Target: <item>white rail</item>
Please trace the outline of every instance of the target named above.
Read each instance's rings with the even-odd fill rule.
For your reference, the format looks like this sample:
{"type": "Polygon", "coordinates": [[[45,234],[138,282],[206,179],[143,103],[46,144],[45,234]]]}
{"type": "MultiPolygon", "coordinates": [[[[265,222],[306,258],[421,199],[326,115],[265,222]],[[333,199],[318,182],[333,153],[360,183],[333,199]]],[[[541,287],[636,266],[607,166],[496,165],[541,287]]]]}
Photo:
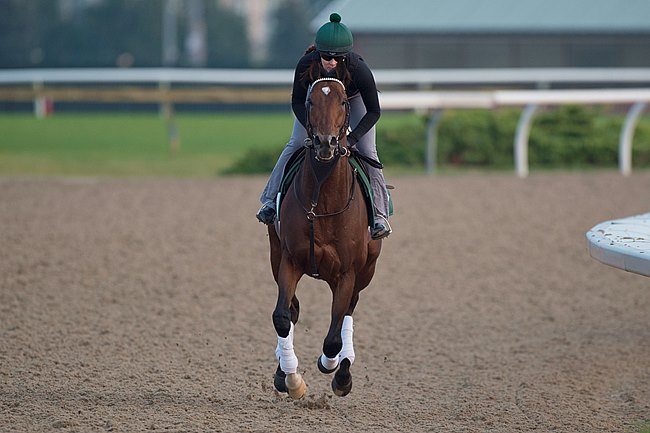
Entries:
{"type": "MultiPolygon", "coordinates": [[[[592,89],[570,90],[508,90],[486,91],[452,91],[388,92],[380,94],[382,109],[404,110],[411,109],[434,111],[447,108],[482,108],[489,109],[504,106],[525,106],[518,124],[514,142],[515,168],[518,177],[526,177],[529,173],[527,152],[529,132],[535,112],[542,105],[583,104],[634,104],[628,114],[619,138],[619,169],[622,174],[628,176],[631,172],[632,139],[637,120],[650,100],[650,88],[636,88],[632,89],[592,89]]],[[[432,134],[429,135],[427,155],[435,155],[435,139],[431,139],[432,134]]],[[[428,160],[427,167],[434,167],[428,160]]]]}
{"type": "MultiPolygon", "coordinates": [[[[482,69],[445,69],[375,70],[374,74],[378,85],[414,85],[420,88],[431,85],[470,84],[480,85],[491,84],[533,84],[543,87],[555,83],[571,84],[576,83],[591,84],[595,83],[640,84],[645,85],[650,84],[650,68],[544,68],[482,69]]],[[[128,82],[151,83],[205,83],[263,85],[290,85],[293,78],[293,70],[285,69],[208,69],[186,68],[76,68],[72,69],[24,69],[0,70],[0,84],[65,83],[81,83],[98,82],[111,83],[128,82]]]]}
{"type": "Polygon", "coordinates": [[[111,68],[89,68],[77,69],[28,69],[0,70],[0,84],[95,83],[178,83],[246,85],[290,85],[293,78],[293,71],[287,70],[224,69],[142,68],[123,69],[111,68]]]}
{"type": "Polygon", "coordinates": [[[381,105],[383,109],[392,109],[396,110],[415,109],[468,108],[494,108],[504,106],[523,106],[531,104],[546,105],[575,104],[613,104],[632,103],[642,101],[650,101],[650,88],[635,88],[631,89],[592,89],[570,90],[506,90],[484,91],[420,91],[404,92],[400,91],[380,93],[381,105]]]}

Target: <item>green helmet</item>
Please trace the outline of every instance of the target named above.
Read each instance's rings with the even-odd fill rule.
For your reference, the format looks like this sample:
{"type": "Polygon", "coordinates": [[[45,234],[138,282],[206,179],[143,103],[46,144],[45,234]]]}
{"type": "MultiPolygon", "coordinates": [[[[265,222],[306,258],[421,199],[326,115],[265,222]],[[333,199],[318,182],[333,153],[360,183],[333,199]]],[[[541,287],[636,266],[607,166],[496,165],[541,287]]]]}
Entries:
{"type": "Polygon", "coordinates": [[[345,25],[341,23],[341,16],[335,12],[330,15],[330,22],[323,24],[317,32],[315,37],[316,49],[320,52],[326,53],[330,55],[340,55],[348,53],[352,50],[353,42],[353,37],[351,32],[345,25]]]}

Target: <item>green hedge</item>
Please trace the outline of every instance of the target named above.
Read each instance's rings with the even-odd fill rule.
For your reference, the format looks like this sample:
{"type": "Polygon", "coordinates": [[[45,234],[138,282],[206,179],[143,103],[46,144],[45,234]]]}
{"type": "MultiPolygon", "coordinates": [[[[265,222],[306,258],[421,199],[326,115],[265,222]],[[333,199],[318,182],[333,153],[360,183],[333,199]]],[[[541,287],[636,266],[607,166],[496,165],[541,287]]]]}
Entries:
{"type": "Polygon", "coordinates": [[[496,167],[509,166],[513,165],[512,144],[519,115],[518,110],[473,110],[469,111],[446,111],[440,123],[438,141],[438,158],[439,164],[446,164],[476,166],[492,166],[496,167]]]}
{"type": "MultiPolygon", "coordinates": [[[[587,167],[615,167],[618,163],[618,142],[625,111],[608,111],[598,108],[578,106],[564,106],[540,110],[534,118],[530,133],[528,153],[530,166],[548,168],[587,167]]],[[[521,113],[521,109],[500,109],[496,110],[446,110],[440,121],[438,132],[437,163],[442,166],[509,168],[513,166],[513,142],[517,123],[521,113]]],[[[424,167],[426,140],[426,117],[415,118],[406,116],[402,122],[392,120],[383,127],[381,119],[377,129],[377,148],[382,162],[389,167],[402,167],[419,168],[424,167]]],[[[232,173],[269,173],[281,149],[269,150],[252,150],[228,171],[232,173]]],[[[647,116],[639,122],[635,131],[633,149],[633,163],[635,167],[650,167],[650,120],[647,116]]]]}
{"type": "Polygon", "coordinates": [[[274,167],[275,163],[279,157],[282,150],[282,148],[254,148],[248,150],[244,156],[239,159],[230,167],[222,171],[222,174],[230,175],[239,174],[253,174],[270,173],[274,167]]]}

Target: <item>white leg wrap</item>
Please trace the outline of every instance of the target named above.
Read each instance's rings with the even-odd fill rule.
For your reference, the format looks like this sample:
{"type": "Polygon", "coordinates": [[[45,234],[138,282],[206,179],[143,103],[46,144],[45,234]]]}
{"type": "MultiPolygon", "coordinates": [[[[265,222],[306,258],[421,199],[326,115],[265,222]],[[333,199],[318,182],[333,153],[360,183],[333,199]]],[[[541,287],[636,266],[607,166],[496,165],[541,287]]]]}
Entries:
{"type": "Polygon", "coordinates": [[[334,358],[328,358],[325,354],[321,354],[320,361],[324,368],[328,370],[332,370],[336,368],[338,366],[339,362],[339,357],[337,356],[334,358]]]}
{"type": "Polygon", "coordinates": [[[298,362],[297,356],[295,354],[293,346],[294,325],[291,323],[289,335],[285,338],[278,336],[278,341],[275,353],[280,365],[281,370],[287,374],[292,374],[297,372],[298,362]]]}
{"type": "Polygon", "coordinates": [[[342,343],[342,349],[339,355],[339,359],[342,360],[347,358],[351,364],[354,362],[355,356],[353,345],[353,317],[347,314],[344,318],[341,331],[342,343]]]}

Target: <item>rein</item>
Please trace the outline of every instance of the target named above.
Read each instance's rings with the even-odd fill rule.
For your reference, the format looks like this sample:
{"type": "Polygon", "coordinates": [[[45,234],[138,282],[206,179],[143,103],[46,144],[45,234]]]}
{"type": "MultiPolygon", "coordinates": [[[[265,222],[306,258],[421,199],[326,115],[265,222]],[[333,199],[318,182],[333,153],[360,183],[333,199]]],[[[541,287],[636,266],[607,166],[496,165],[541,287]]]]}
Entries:
{"type": "Polygon", "coordinates": [[[310,202],[310,210],[305,206],[300,197],[299,186],[300,182],[296,182],[294,186],[294,197],[304,210],[309,223],[309,227],[310,247],[309,245],[311,268],[310,276],[317,278],[320,276],[316,262],[315,253],[315,232],[314,223],[317,218],[324,218],[339,215],[348,210],[355,196],[355,186],[356,168],[352,168],[352,178],[349,195],[346,205],[339,210],[333,212],[320,214],[315,213],[322,184],[327,180],[339,161],[340,155],[336,156],[335,160],[328,164],[324,164],[325,170],[315,164],[317,160],[315,155],[313,155],[314,150],[313,147],[308,147],[309,151],[308,157],[316,183],[310,202]]]}
{"type": "Polygon", "coordinates": [[[345,92],[345,85],[338,79],[326,77],[315,81],[311,85],[308,92],[307,104],[307,130],[309,139],[305,140],[305,145],[308,149],[308,158],[310,163],[311,171],[315,181],[315,186],[311,197],[309,209],[302,203],[297,182],[294,188],[294,196],[303,209],[309,222],[310,248],[311,276],[318,279],[319,275],[315,255],[315,236],[314,221],[318,218],[324,218],[339,215],[348,210],[355,196],[355,183],[356,169],[352,169],[352,178],[350,190],[347,202],[344,207],[334,212],[318,214],[314,211],[318,205],[318,201],[322,184],[327,180],[339,162],[341,157],[346,157],[350,155],[350,149],[346,146],[342,147],[340,143],[345,137],[349,126],[350,112],[349,101],[345,97],[345,120],[339,130],[336,140],[337,147],[334,153],[334,160],[322,164],[315,151],[314,143],[319,138],[315,136],[311,120],[311,93],[315,85],[320,82],[329,81],[339,84],[345,92]]]}
{"type": "MultiPolygon", "coordinates": [[[[308,211],[307,207],[302,202],[299,196],[300,195],[298,188],[294,188],[294,195],[296,199],[301,205],[306,214],[307,218],[311,221],[317,218],[336,216],[346,211],[350,206],[355,194],[355,185],[353,181],[351,184],[349,197],[345,206],[341,209],[334,212],[322,214],[316,214],[314,211],[318,204],[318,200],[320,193],[320,188],[324,182],[329,176],[338,162],[340,155],[338,155],[334,161],[327,165],[327,170],[321,176],[317,176],[316,173],[319,168],[314,166],[315,156],[312,156],[313,150],[313,146],[309,152],[310,156],[309,158],[316,182],[316,186],[314,189],[310,203],[311,207],[308,211]]],[[[353,169],[353,179],[356,174],[356,169],[353,169]]]]}

